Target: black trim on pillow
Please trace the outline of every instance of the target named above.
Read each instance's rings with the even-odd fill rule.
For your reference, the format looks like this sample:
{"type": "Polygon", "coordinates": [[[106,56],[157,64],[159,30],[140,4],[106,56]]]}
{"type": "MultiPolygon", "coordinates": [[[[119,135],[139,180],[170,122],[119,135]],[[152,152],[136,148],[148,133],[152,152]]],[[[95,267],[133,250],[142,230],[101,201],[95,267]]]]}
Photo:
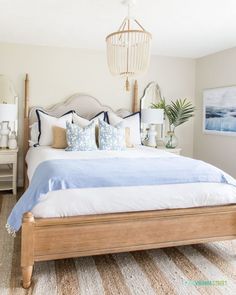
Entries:
{"type": "MultiPolygon", "coordinates": [[[[90,121],[91,121],[103,113],[104,113],[104,117],[103,119],[105,122],[105,117],[106,117],[105,113],[107,112],[103,111],[100,112],[90,119],[84,118],[76,113],[77,112],[73,111],[73,114],[75,114],[83,119],[90,121]]],[[[73,118],[72,119],[72,123],[74,123],[73,118]]]]}
{"type": "Polygon", "coordinates": [[[109,120],[109,116],[107,111],[106,114],[106,119],[108,124],[110,124],[109,120]]]}
{"type": "MultiPolygon", "coordinates": [[[[123,117],[123,118],[115,114],[117,113],[114,113],[114,114],[122,119],[125,119],[136,115],[139,114],[140,126],[140,130],[141,128],[141,112],[139,111],[134,113],[133,113],[125,117],[123,117]]],[[[107,113],[106,111],[107,123],[110,124],[109,119],[108,111],[107,113]]]]}
{"type": "Polygon", "coordinates": [[[108,111],[104,112],[104,121],[109,124],[109,121],[108,112],[106,112],[108,111]]]}
{"type": "Polygon", "coordinates": [[[141,112],[139,111],[134,113],[133,113],[123,118],[124,119],[129,118],[127,117],[131,117],[137,114],[139,114],[140,120],[141,118],[141,112]]]}
{"type": "Polygon", "coordinates": [[[62,115],[63,116],[57,117],[51,116],[51,115],[47,113],[42,110],[38,109],[36,109],[36,112],[35,110],[37,116],[38,122],[39,135],[38,136],[38,143],[34,145],[37,145],[38,147],[41,135],[41,123],[40,116],[39,112],[40,112],[49,116],[56,118],[60,118],[66,115],[74,112],[73,110],[69,111],[62,115]]]}
{"type": "MultiPolygon", "coordinates": [[[[131,117],[137,114],[139,114],[140,122],[141,124],[141,112],[139,111],[134,113],[133,113],[125,117],[121,117],[119,116],[114,112],[114,114],[122,119],[127,119],[125,118],[131,117]]],[[[109,119],[109,115],[107,111],[106,114],[107,123],[110,124],[109,119]]]]}
{"type": "Polygon", "coordinates": [[[105,121],[106,112],[104,111],[102,111],[100,112],[94,116],[94,117],[89,120],[90,121],[91,121],[103,113],[104,115],[103,120],[105,121]]]}

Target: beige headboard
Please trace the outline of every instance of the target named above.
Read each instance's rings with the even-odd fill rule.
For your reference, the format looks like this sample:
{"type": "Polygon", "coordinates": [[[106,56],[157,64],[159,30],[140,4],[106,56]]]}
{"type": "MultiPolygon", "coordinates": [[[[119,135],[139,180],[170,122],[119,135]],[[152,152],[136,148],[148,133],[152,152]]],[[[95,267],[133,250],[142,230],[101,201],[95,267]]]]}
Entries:
{"type": "MultiPolygon", "coordinates": [[[[55,117],[59,117],[69,111],[73,110],[80,116],[87,119],[90,119],[100,112],[103,111],[114,111],[110,107],[103,105],[95,98],[87,94],[77,93],[68,98],[65,102],[59,103],[49,108],[45,108],[43,107],[37,106],[30,108],[29,115],[29,125],[37,121],[36,113],[36,109],[39,109],[55,117]]],[[[115,112],[122,117],[124,117],[130,114],[130,111],[125,109],[121,109],[115,112]]]]}

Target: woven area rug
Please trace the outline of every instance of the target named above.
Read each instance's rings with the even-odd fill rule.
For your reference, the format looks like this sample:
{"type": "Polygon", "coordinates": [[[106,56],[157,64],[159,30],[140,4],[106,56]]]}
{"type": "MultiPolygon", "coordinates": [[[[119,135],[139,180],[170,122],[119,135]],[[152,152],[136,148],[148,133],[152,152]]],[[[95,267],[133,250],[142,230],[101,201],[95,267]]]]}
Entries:
{"type": "Polygon", "coordinates": [[[36,263],[34,269],[32,287],[28,290],[24,290],[21,286],[20,257],[20,235],[14,239],[7,234],[5,227],[7,217],[17,198],[10,195],[0,196],[0,295],[10,294],[15,295],[27,294],[50,295],[58,294],[69,295],[79,294],[88,295],[126,295],[133,294],[137,295],[171,294],[236,294],[236,250],[235,243],[229,242],[202,244],[146,251],[70,259],[36,263]]]}

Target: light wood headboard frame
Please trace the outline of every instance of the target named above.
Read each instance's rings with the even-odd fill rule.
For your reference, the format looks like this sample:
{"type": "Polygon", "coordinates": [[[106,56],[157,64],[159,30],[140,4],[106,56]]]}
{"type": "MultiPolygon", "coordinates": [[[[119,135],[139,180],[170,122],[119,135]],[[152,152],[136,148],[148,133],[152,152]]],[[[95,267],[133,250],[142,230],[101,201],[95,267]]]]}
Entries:
{"type": "MultiPolygon", "coordinates": [[[[25,79],[24,84],[24,101],[25,99],[24,108],[24,133],[23,152],[23,159],[25,160],[26,155],[29,148],[29,77],[27,73],[25,79]]],[[[28,185],[27,169],[26,162],[23,166],[24,181],[23,184],[25,189],[26,189],[28,185]]]]}
{"type": "MultiPolygon", "coordinates": [[[[24,159],[25,159],[29,146],[29,128],[33,123],[37,121],[36,114],[36,109],[40,109],[53,116],[59,117],[68,111],[75,110],[77,114],[85,118],[89,119],[98,113],[102,111],[113,111],[110,107],[103,105],[95,98],[87,94],[75,94],[68,98],[65,102],[59,103],[49,108],[44,108],[39,106],[30,108],[29,105],[29,77],[26,73],[25,82],[25,98],[24,111],[24,149],[23,147],[24,159]]],[[[136,79],[134,83],[133,94],[132,111],[136,112],[140,110],[140,101],[138,97],[138,84],[136,79]]],[[[119,116],[124,117],[130,114],[130,111],[123,109],[116,111],[119,116]]],[[[24,185],[25,189],[28,185],[27,174],[27,168],[25,163],[24,168],[24,185]]]]}

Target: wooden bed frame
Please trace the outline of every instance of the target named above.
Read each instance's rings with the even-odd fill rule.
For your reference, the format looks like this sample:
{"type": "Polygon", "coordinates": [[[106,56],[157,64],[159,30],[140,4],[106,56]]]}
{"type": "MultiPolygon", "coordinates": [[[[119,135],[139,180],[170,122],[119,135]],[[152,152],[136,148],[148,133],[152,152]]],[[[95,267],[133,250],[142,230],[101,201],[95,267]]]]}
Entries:
{"type": "MultiPolygon", "coordinates": [[[[29,288],[31,284],[33,266],[35,262],[66,258],[132,251],[191,244],[230,239],[236,238],[236,205],[227,205],[222,206],[195,208],[163,210],[138,212],[80,216],[61,218],[35,218],[31,212],[24,213],[21,234],[21,263],[23,278],[23,288],[29,288]]],[[[25,101],[24,124],[25,137],[24,142],[24,155],[28,149],[29,127],[29,105],[28,92],[29,82],[27,74],[25,82],[25,101]]],[[[138,87],[136,81],[134,92],[134,108],[138,109],[138,87]]],[[[27,174],[25,168],[25,180],[27,180],[27,174]]],[[[25,181],[26,188],[29,181],[25,181]]]]}

